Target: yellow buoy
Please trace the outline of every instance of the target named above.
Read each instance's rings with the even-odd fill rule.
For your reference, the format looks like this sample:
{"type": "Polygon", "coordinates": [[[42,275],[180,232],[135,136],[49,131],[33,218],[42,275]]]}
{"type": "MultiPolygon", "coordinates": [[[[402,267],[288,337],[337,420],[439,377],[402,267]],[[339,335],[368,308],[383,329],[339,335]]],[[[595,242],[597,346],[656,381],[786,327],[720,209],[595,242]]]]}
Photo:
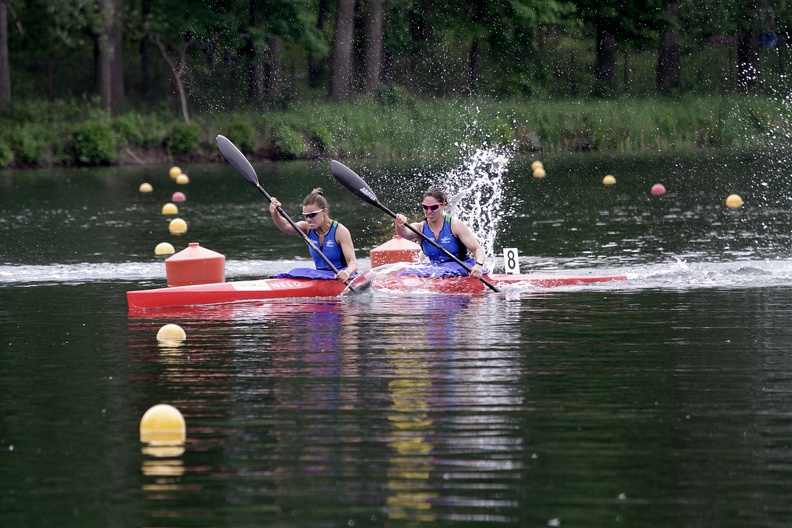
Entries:
{"type": "Polygon", "coordinates": [[[157,341],[184,341],[186,338],[186,334],[184,330],[179,326],[175,324],[166,324],[158,330],[157,337],[157,341]]]}
{"type": "Polygon", "coordinates": [[[182,170],[177,166],[172,166],[169,171],[169,175],[170,177],[175,179],[176,178],[181,174],[182,174],[182,170]]]}
{"type": "Polygon", "coordinates": [[[538,178],[543,178],[547,175],[543,167],[538,167],[533,170],[533,177],[538,178]]]}
{"type": "Polygon", "coordinates": [[[178,208],[175,204],[171,203],[167,203],[163,205],[162,210],[162,214],[165,215],[173,215],[178,214],[178,208]]]}
{"type": "Polygon", "coordinates": [[[743,200],[738,194],[732,194],[727,197],[726,202],[725,202],[728,207],[734,209],[740,208],[743,204],[743,200]]]}
{"type": "Polygon", "coordinates": [[[142,183],[139,187],[139,191],[142,193],[149,193],[153,191],[153,186],[149,183],[142,183]]]}
{"type": "Polygon", "coordinates": [[[189,183],[189,179],[188,175],[184,174],[180,174],[176,179],[176,183],[179,184],[185,184],[189,183]]]}
{"type": "Polygon", "coordinates": [[[166,242],[158,243],[155,249],[155,255],[170,255],[175,252],[175,248],[171,244],[166,242]]]}
{"type": "Polygon", "coordinates": [[[536,171],[536,169],[540,168],[544,168],[543,165],[544,164],[540,161],[536,160],[531,163],[531,167],[530,165],[532,171],[536,171]]]}
{"type": "Polygon", "coordinates": [[[175,234],[182,234],[187,232],[187,223],[183,219],[179,218],[174,218],[169,225],[169,229],[170,233],[175,234]]]}
{"type": "Polygon", "coordinates": [[[607,186],[613,185],[617,182],[616,181],[615,177],[611,175],[607,175],[603,178],[602,183],[607,186]]]}
{"type": "Polygon", "coordinates": [[[140,430],[140,441],[152,445],[179,445],[184,443],[186,438],[186,423],[184,418],[180,411],[174,407],[168,404],[157,404],[147,410],[141,419],[139,428],[140,430]]]}

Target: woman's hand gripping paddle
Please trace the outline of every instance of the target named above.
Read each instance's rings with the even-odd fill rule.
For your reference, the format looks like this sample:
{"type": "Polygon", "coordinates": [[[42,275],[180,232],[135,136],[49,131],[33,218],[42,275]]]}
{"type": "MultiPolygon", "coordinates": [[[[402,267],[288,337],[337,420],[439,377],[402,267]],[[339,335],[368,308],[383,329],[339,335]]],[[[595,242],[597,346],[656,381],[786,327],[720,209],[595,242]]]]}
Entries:
{"type": "MultiPolygon", "coordinates": [[[[256,173],[249,161],[244,155],[232,142],[222,135],[218,135],[216,139],[219,149],[224,156],[228,161],[244,178],[258,189],[270,203],[272,198],[260,184],[256,173]]],[[[317,252],[334,273],[338,273],[339,271],[310,238],[296,224],[281,207],[277,207],[277,211],[294,229],[313,250],[317,252]]],[[[344,281],[347,287],[351,288],[349,281],[344,281]]]]}
{"type": "MultiPolygon", "coordinates": [[[[343,185],[362,200],[382,210],[395,219],[397,215],[385,206],[377,199],[376,195],[366,183],[356,173],[346,166],[338,161],[332,160],[330,164],[332,175],[343,185]]],[[[435,241],[412,227],[409,223],[405,223],[405,227],[444,253],[461,266],[470,274],[471,268],[458,258],[441,246],[435,241]]],[[[499,292],[499,289],[483,277],[479,279],[487,286],[495,292],[499,292]]]]}

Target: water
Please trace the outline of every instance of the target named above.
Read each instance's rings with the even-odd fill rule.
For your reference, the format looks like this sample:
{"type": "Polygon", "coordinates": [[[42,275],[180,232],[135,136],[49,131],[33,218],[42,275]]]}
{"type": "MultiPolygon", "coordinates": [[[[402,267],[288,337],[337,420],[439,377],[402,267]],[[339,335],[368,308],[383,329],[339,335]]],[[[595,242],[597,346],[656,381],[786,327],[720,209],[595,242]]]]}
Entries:
{"type": "MultiPolygon", "coordinates": [[[[153,254],[155,244],[168,240],[180,251],[190,240],[226,255],[228,280],[260,277],[308,262],[303,240],[278,233],[267,216],[265,199],[228,166],[183,167],[192,179],[188,187],[175,186],[164,169],[37,172],[0,176],[0,522],[4,526],[412,526],[431,523],[458,526],[787,526],[792,516],[787,494],[792,484],[790,325],[792,298],[787,172],[777,158],[739,154],[674,157],[571,157],[544,159],[546,179],[531,179],[528,158],[509,159],[491,262],[497,269],[500,247],[518,247],[522,270],[627,274],[623,283],[558,289],[530,289],[475,296],[370,294],[322,300],[292,300],[128,315],[124,292],[164,285],[164,259],[153,254]],[[138,422],[147,408],[162,401],[177,406],[188,421],[184,453],[157,458],[138,441],[138,422]],[[187,236],[170,235],[160,207],[176,189],[188,193],[179,215],[190,224],[187,236]],[[181,347],[158,346],[155,333],[165,323],[179,323],[189,336],[181,347]],[[722,203],[732,191],[742,195],[746,206],[733,212],[722,203]],[[659,180],[670,192],[653,198],[648,189],[659,180]],[[608,173],[616,175],[617,186],[605,188],[599,181],[608,173]],[[143,180],[155,185],[151,196],[136,192],[143,180]]],[[[333,215],[351,228],[365,269],[368,250],[392,236],[392,220],[333,182],[325,163],[256,165],[262,184],[296,218],[302,197],[318,184],[325,187],[333,215]]],[[[391,209],[416,217],[420,192],[432,181],[461,168],[460,159],[434,165],[350,163],[391,209]],[[400,192],[410,180],[416,193],[400,192]]]]}

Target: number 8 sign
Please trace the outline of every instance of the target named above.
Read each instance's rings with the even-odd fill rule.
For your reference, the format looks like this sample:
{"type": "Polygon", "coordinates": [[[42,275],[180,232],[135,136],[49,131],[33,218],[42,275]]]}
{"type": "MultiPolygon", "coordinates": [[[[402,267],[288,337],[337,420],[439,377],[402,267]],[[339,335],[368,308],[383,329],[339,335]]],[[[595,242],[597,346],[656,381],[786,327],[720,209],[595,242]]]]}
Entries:
{"type": "Polygon", "coordinates": [[[519,260],[518,252],[517,248],[504,248],[503,253],[505,273],[508,274],[520,274],[519,265],[519,260]]]}

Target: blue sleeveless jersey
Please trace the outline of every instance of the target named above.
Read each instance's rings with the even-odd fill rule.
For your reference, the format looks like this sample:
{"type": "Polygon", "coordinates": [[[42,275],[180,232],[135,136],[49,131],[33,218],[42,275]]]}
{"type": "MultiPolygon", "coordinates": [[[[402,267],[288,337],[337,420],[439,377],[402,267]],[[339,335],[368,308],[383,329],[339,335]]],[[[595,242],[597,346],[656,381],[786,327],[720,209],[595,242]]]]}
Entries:
{"type": "MultiPolygon", "coordinates": [[[[445,216],[444,223],[439,235],[439,239],[434,239],[434,234],[425,220],[422,231],[427,238],[432,239],[454,256],[463,261],[468,258],[468,252],[467,248],[457,237],[453,235],[451,228],[451,216],[445,216]]],[[[432,263],[452,262],[454,260],[430,243],[423,239],[421,243],[422,250],[432,263]]]]}
{"type": "MultiPolygon", "coordinates": [[[[333,264],[339,270],[347,267],[347,263],[344,257],[342,249],[336,240],[336,229],[338,225],[338,221],[333,221],[330,229],[324,237],[324,245],[319,244],[319,238],[314,230],[309,230],[308,237],[319,247],[322,252],[333,264]]],[[[319,270],[326,270],[330,271],[331,269],[320,255],[309,246],[309,251],[314,260],[316,269],[319,270]]]]}

